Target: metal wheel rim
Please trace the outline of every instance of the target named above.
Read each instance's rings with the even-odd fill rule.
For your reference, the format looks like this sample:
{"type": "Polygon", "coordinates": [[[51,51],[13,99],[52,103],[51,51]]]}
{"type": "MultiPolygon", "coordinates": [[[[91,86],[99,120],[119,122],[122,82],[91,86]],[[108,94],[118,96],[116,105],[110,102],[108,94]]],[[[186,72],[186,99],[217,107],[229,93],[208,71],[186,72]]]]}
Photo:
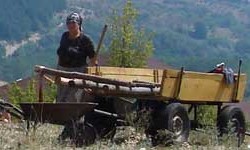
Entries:
{"type": "Polygon", "coordinates": [[[240,126],[239,120],[236,118],[232,118],[230,122],[231,123],[232,123],[230,128],[234,128],[233,132],[237,132],[239,130],[240,126]]]}
{"type": "Polygon", "coordinates": [[[173,123],[173,132],[175,135],[176,136],[182,135],[181,134],[183,130],[183,121],[181,117],[177,115],[173,117],[175,118],[172,119],[173,123]]]}
{"type": "Polygon", "coordinates": [[[237,142],[238,148],[241,144],[241,143],[244,139],[244,133],[242,133],[241,129],[241,125],[239,120],[237,118],[233,118],[229,121],[232,123],[231,128],[234,128],[232,132],[233,132],[233,133],[237,139],[238,140],[237,142]]]}

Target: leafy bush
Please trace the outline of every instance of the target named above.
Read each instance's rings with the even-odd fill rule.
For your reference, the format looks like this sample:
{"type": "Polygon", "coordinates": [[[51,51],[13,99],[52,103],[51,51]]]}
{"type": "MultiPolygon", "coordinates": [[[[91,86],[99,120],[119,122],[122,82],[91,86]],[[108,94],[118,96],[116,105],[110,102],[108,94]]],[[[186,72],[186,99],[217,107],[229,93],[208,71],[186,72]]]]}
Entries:
{"type": "Polygon", "coordinates": [[[206,125],[215,126],[217,121],[217,110],[215,106],[201,105],[203,106],[199,106],[197,110],[197,118],[199,122],[200,123],[204,125],[206,125]]]}
{"type": "MultiPolygon", "coordinates": [[[[26,88],[22,88],[16,83],[12,83],[12,84],[9,91],[9,98],[10,102],[17,106],[19,106],[19,103],[24,102],[36,102],[38,101],[37,86],[37,82],[33,79],[31,80],[30,80],[28,85],[26,88]]],[[[52,102],[55,100],[56,94],[56,85],[54,84],[48,84],[44,90],[44,102],[52,102]]]]}

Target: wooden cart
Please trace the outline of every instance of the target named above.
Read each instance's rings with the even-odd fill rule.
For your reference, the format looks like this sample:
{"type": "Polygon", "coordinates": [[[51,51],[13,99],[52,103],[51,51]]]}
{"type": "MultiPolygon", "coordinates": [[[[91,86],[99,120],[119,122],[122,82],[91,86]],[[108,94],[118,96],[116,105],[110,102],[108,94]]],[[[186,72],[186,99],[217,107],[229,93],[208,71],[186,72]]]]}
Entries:
{"type": "MultiPolygon", "coordinates": [[[[157,69],[130,68],[108,67],[99,66],[97,67],[88,67],[86,73],[70,72],[62,71],[44,67],[45,66],[36,66],[35,70],[39,75],[39,102],[44,105],[43,100],[43,81],[45,78],[57,84],[66,85],[71,87],[92,89],[91,91],[94,96],[110,99],[119,98],[131,98],[136,99],[136,103],[132,103],[137,107],[137,111],[145,110],[146,109],[151,111],[150,115],[152,118],[149,126],[145,131],[147,135],[151,135],[153,144],[157,145],[157,130],[166,129],[173,132],[176,141],[187,141],[191,127],[190,118],[189,113],[193,112],[193,119],[194,125],[197,125],[197,107],[200,105],[214,105],[218,107],[217,116],[217,126],[219,130],[220,136],[228,132],[229,123],[234,125],[231,126],[235,128],[234,132],[237,133],[238,141],[239,146],[243,142],[246,129],[244,116],[242,111],[238,107],[231,105],[222,105],[226,103],[230,104],[234,103],[238,103],[243,100],[246,86],[247,79],[246,74],[241,74],[239,69],[238,74],[234,74],[234,82],[230,84],[226,84],[224,74],[216,73],[206,73],[186,71],[182,68],[180,70],[168,69],[161,70],[157,69]],[[182,104],[190,104],[188,109],[182,104]]],[[[109,112],[105,112],[101,110],[99,113],[111,115],[113,117],[119,116],[115,111],[109,112]]],[[[24,115],[28,117],[32,113],[29,111],[24,115]]],[[[30,107],[34,105],[31,102],[30,107]]],[[[195,126],[191,128],[197,128],[195,126]]]]}

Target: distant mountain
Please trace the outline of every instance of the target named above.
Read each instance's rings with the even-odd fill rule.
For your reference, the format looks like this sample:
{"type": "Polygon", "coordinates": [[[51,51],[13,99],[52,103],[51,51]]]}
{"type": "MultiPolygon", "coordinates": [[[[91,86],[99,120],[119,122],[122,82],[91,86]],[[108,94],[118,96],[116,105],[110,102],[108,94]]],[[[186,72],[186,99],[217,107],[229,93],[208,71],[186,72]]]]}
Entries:
{"type": "Polygon", "coordinates": [[[0,6],[0,15],[1,13],[0,22],[0,30],[1,28],[0,40],[9,40],[7,41],[14,40],[20,40],[26,37],[30,33],[39,31],[44,30],[49,26],[53,17],[54,13],[61,11],[65,8],[66,8],[66,4],[65,0],[35,0],[37,1],[31,0],[0,0],[1,5],[0,6]]]}
{"type": "MultiPolygon", "coordinates": [[[[209,70],[214,67],[217,63],[224,62],[236,71],[239,58],[243,59],[243,72],[250,74],[250,4],[248,0],[150,0],[142,0],[144,1],[133,0],[134,6],[139,10],[139,16],[136,24],[138,28],[144,27],[147,31],[154,33],[154,42],[155,48],[154,57],[172,67],[177,68],[184,66],[186,70],[205,71],[209,70]]],[[[75,11],[80,12],[84,19],[84,26],[85,32],[91,36],[93,40],[97,43],[102,27],[105,23],[109,23],[108,19],[111,15],[114,9],[121,10],[125,0],[119,0],[55,0],[51,1],[47,0],[40,1],[24,0],[15,1],[13,0],[3,1],[0,7],[0,27],[1,31],[0,36],[0,62],[0,79],[8,81],[22,77],[29,76],[32,72],[33,65],[40,64],[55,67],[56,63],[56,50],[62,33],[65,29],[65,18],[70,12],[75,11]],[[6,57],[5,49],[7,45],[15,44],[14,40],[18,44],[23,40],[27,41],[31,33],[39,33],[40,39],[35,42],[28,42],[17,49],[11,57],[6,57]],[[4,44],[3,40],[7,40],[4,44]]],[[[105,40],[105,47],[102,51],[108,52],[108,35],[105,40]]],[[[249,89],[247,95],[250,95],[249,89]]]]}

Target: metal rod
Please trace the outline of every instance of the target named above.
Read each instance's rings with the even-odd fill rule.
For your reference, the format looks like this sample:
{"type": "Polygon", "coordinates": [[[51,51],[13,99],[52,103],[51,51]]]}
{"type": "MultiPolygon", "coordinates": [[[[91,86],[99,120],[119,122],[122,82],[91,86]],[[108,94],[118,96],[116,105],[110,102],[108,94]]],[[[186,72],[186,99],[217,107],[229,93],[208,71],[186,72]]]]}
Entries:
{"type": "Polygon", "coordinates": [[[117,118],[119,117],[117,114],[111,113],[104,111],[96,109],[94,109],[94,113],[95,112],[103,115],[112,117],[117,118]]]}
{"type": "Polygon", "coordinates": [[[217,106],[217,123],[218,121],[219,115],[220,117],[222,103],[219,103],[217,106]]]}
{"type": "Polygon", "coordinates": [[[194,105],[194,121],[197,122],[197,105],[194,105]]]}
{"type": "Polygon", "coordinates": [[[188,109],[188,113],[190,113],[193,109],[194,105],[192,104],[188,109]]]}

